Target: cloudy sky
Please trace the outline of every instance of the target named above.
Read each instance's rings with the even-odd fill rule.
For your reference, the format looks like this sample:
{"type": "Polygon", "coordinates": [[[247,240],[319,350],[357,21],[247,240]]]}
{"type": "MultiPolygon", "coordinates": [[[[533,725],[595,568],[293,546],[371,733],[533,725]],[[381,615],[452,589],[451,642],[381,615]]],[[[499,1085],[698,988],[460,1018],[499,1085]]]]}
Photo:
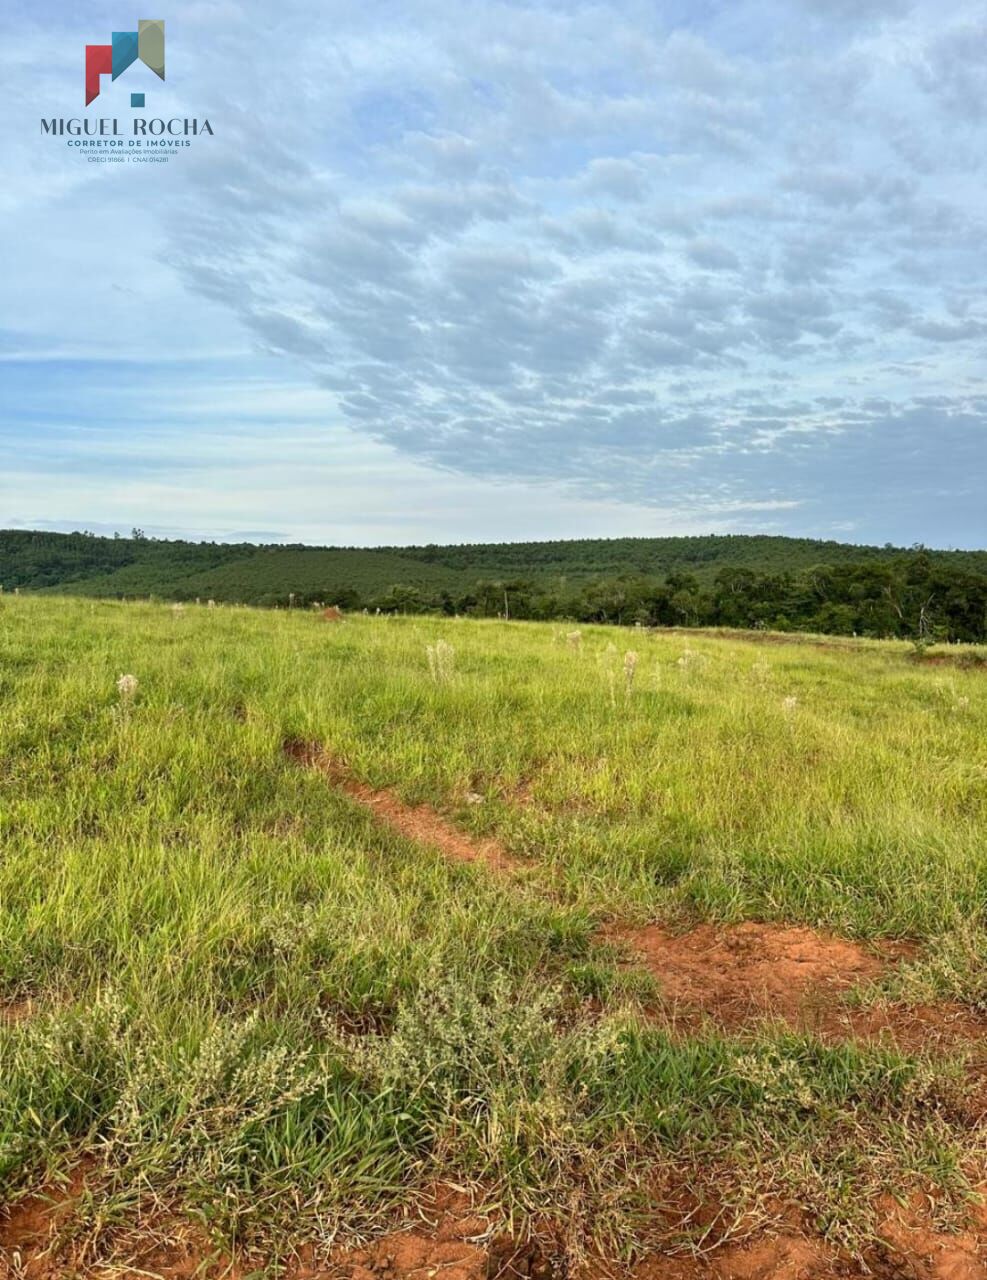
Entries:
{"type": "Polygon", "coordinates": [[[154,13],[90,0],[5,0],[0,58],[5,95],[0,214],[6,271],[0,301],[0,526],[92,529],[353,544],[735,531],[788,533],[872,542],[985,546],[987,459],[987,11],[980,0],[656,0],[341,4],[328,0],[170,0],[154,13]],[[144,115],[208,118],[216,131],[162,164],[98,164],[40,131],[40,118],[144,115]],[[83,47],[135,26],[139,16],[166,20],[167,82],[137,64],[83,109],[83,47]],[[130,109],[132,90],[147,90],[147,111],[130,109]]]}

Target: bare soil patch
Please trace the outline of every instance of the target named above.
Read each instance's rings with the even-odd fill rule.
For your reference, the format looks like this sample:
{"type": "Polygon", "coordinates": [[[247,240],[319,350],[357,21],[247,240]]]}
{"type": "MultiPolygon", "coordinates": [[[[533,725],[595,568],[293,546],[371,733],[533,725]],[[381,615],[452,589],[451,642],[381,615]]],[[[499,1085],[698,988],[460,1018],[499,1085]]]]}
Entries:
{"type": "Polygon", "coordinates": [[[0,1201],[0,1280],[49,1280],[71,1274],[54,1257],[59,1251],[60,1235],[71,1218],[74,1203],[84,1187],[86,1166],[82,1166],[65,1185],[53,1184],[32,1195],[7,1205],[0,1201]]]}
{"type": "Polygon", "coordinates": [[[969,671],[977,671],[987,673],[987,659],[976,654],[964,653],[958,654],[940,653],[910,655],[910,661],[920,666],[950,666],[969,671]]]}
{"type": "Polygon", "coordinates": [[[645,1260],[633,1270],[634,1280],[820,1280],[825,1277],[863,1273],[838,1268],[835,1257],[822,1243],[797,1234],[770,1234],[742,1244],[726,1245],[702,1257],[681,1254],[656,1255],[645,1260]]]}
{"type": "Polygon", "coordinates": [[[37,1004],[33,999],[28,997],[5,1001],[0,1001],[0,1025],[13,1025],[27,1020],[36,1012],[37,1004]]]}
{"type": "Polygon", "coordinates": [[[146,1216],[138,1230],[121,1230],[114,1234],[109,1252],[93,1256],[92,1242],[78,1220],[78,1203],[86,1188],[86,1177],[92,1162],[86,1162],[77,1169],[66,1186],[53,1186],[5,1208],[0,1202],[0,1280],[137,1280],[138,1276],[158,1280],[240,1280],[254,1269],[250,1266],[239,1266],[211,1247],[199,1228],[187,1222],[170,1221],[159,1213],[146,1216]]]}
{"type": "MultiPolygon", "coordinates": [[[[741,1240],[710,1236],[701,1254],[680,1250],[652,1253],[631,1267],[598,1259],[570,1268],[559,1252],[536,1241],[519,1241],[497,1230],[490,1216],[473,1211],[464,1195],[426,1196],[423,1215],[362,1245],[337,1247],[323,1260],[307,1245],[278,1272],[287,1280],[831,1280],[836,1277],[875,1277],[879,1280],[987,1280],[987,1211],[982,1203],[974,1204],[961,1230],[945,1230],[935,1221],[934,1202],[917,1192],[902,1205],[887,1196],[877,1204],[878,1218],[874,1235],[862,1258],[855,1258],[819,1236],[810,1226],[783,1215],[776,1230],[755,1229],[741,1240]]],[[[179,1221],[146,1222],[140,1233],[122,1232],[110,1259],[97,1262],[71,1239],[72,1206],[84,1187],[84,1165],[66,1186],[26,1199],[0,1213],[0,1280],[106,1280],[147,1276],[168,1280],[245,1280],[271,1261],[258,1256],[233,1260],[210,1249],[198,1229],[179,1221]]],[[[702,1202],[688,1216],[714,1224],[720,1218],[715,1204],[702,1202]]]]}
{"type": "Polygon", "coordinates": [[[903,1206],[888,1196],[881,1203],[882,1217],[877,1228],[875,1245],[865,1254],[865,1262],[880,1280],[987,1280],[987,1214],[982,1203],[974,1207],[967,1229],[955,1232],[946,1232],[937,1227],[934,1221],[932,1204],[920,1194],[913,1194],[903,1206]]]}
{"type": "Polygon", "coordinates": [[[343,1280],[396,1280],[406,1277],[410,1280],[431,1280],[440,1274],[444,1280],[486,1280],[488,1273],[488,1256],[486,1250],[464,1238],[454,1230],[440,1229],[430,1233],[418,1231],[398,1232],[387,1235],[368,1246],[343,1253],[335,1262],[330,1272],[343,1280]]]}
{"type": "Polygon", "coordinates": [[[285,743],[285,752],[292,760],[323,773],[334,786],[373,812],[381,822],[405,838],[435,849],[453,861],[484,864],[496,871],[505,872],[520,870],[524,864],[510,854],[498,840],[491,838],[475,839],[460,831],[435,809],[428,805],[409,806],[390,789],[376,789],[354,777],[344,763],[316,744],[297,742],[285,743]]]}
{"type": "Polygon", "coordinates": [[[42,1194],[21,1201],[8,1208],[0,1210],[0,1276],[5,1278],[24,1275],[32,1277],[44,1273],[38,1269],[39,1258],[54,1240],[54,1222],[57,1211],[57,1202],[42,1194]]]}
{"type": "Polygon", "coordinates": [[[967,1231],[952,1233],[938,1231],[928,1225],[911,1226],[899,1212],[882,1222],[877,1239],[863,1259],[852,1259],[832,1248],[824,1240],[797,1234],[764,1235],[739,1245],[727,1245],[702,1258],[683,1256],[655,1256],[634,1270],[634,1280],[834,1280],[838,1277],[871,1277],[875,1280],[987,1280],[983,1234],[967,1231]]]}
{"type": "MultiPolygon", "coordinates": [[[[73,1227],[73,1214],[85,1188],[85,1164],[65,1187],[53,1187],[0,1210],[0,1280],[115,1280],[153,1277],[157,1280],[242,1280],[256,1275],[273,1260],[260,1254],[233,1259],[210,1247],[198,1226],[152,1211],[137,1230],[122,1227],[105,1240],[99,1262],[73,1227]]],[[[492,1235],[492,1219],[470,1211],[463,1196],[427,1196],[421,1208],[424,1215],[363,1245],[336,1247],[326,1260],[305,1244],[294,1258],[285,1260],[279,1273],[287,1280],[478,1280],[554,1280],[559,1272],[535,1243],[519,1244],[506,1235],[492,1235]]]]}
{"type": "Polygon", "coordinates": [[[733,1027],[754,1019],[774,1016],[793,1022],[811,1021],[815,1004],[823,1011],[835,995],[858,983],[878,978],[884,966],[880,957],[856,943],[803,928],[752,923],[726,927],[702,925],[680,936],[656,925],[637,929],[621,928],[610,930],[606,936],[629,947],[636,960],[655,976],[665,997],[673,1005],[702,1010],[724,1026],[733,1027]]]}
{"type": "Polygon", "coordinates": [[[730,628],[717,629],[678,627],[655,627],[649,629],[652,635],[676,634],[722,640],[739,641],[778,646],[789,646],[793,645],[846,652],[866,652],[852,637],[833,637],[824,639],[810,633],[793,632],[789,633],[730,628]]]}
{"type": "Polygon", "coordinates": [[[910,944],[886,943],[868,946],[806,928],[750,922],[728,927],[702,925],[678,935],[656,925],[637,929],[612,926],[603,936],[628,948],[634,962],[647,968],[657,979],[673,1022],[685,1030],[703,1018],[710,1018],[718,1025],[732,1032],[767,1019],[777,1019],[826,1040],[887,1040],[906,1052],[972,1052],[969,1074],[971,1089],[964,1112],[972,1119],[987,1115],[987,1018],[955,1002],[913,1005],[898,1002],[857,1005],[846,1000],[851,988],[876,980],[892,965],[914,954],[910,944]]]}

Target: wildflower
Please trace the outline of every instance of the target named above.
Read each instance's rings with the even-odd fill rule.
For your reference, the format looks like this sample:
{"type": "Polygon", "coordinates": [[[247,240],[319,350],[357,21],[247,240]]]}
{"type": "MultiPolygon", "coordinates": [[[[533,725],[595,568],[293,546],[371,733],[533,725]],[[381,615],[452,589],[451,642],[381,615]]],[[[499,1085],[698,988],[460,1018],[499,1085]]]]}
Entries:
{"type": "Polygon", "coordinates": [[[624,658],[624,663],[625,691],[627,696],[630,696],[637,664],[638,662],[638,654],[634,651],[626,651],[624,658]]]}
{"type": "Polygon", "coordinates": [[[116,682],[116,686],[122,699],[127,700],[132,700],[136,694],[139,683],[138,679],[132,674],[121,674],[116,682]]]}

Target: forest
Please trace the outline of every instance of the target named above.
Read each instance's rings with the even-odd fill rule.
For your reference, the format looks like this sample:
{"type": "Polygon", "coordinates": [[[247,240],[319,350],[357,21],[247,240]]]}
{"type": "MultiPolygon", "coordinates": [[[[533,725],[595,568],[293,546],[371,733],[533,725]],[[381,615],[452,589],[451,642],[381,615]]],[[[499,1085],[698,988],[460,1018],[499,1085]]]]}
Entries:
{"type": "Polygon", "coordinates": [[[728,627],[904,638],[920,643],[938,641],[983,642],[987,637],[987,552],[865,546],[771,536],[724,536],[595,540],[363,549],[158,540],[135,530],[130,538],[26,531],[0,531],[0,586],[11,590],[123,599],[147,598],[303,608],[334,604],[351,611],[456,615],[666,627],[728,627]]]}

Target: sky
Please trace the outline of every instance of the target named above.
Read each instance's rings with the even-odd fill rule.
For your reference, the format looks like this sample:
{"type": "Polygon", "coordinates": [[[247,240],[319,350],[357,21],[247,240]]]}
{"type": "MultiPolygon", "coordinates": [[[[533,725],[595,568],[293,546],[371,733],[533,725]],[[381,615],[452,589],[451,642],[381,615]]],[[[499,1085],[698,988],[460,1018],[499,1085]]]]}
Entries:
{"type": "Polygon", "coordinates": [[[174,536],[359,545],[758,531],[897,545],[987,546],[987,10],[979,0],[664,0],[342,4],[328,0],[165,0],[154,13],[90,0],[6,0],[0,26],[5,109],[0,196],[0,527],[129,531],[174,536]],[[131,117],[208,118],[214,131],[162,164],[99,164],[39,130],[41,117],[131,117]],[[137,63],[84,109],[83,51],[143,17],[166,21],[166,81],[137,63]],[[130,92],[147,91],[145,112],[130,108],[130,92]]]}

